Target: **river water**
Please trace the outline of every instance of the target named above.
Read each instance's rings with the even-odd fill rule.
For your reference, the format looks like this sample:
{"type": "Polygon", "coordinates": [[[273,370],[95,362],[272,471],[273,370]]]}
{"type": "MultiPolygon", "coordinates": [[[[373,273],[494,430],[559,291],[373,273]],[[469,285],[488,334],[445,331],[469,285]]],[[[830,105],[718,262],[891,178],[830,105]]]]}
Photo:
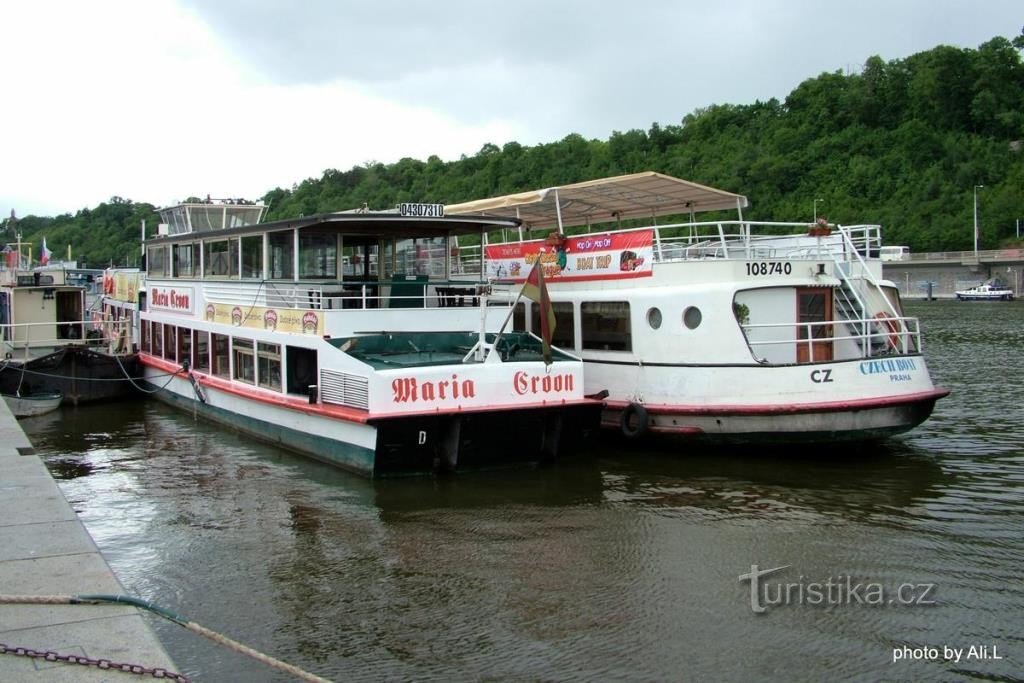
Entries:
{"type": "MultiPolygon", "coordinates": [[[[1024,369],[1024,304],[909,302],[908,314],[921,316],[927,357],[936,382],[953,390],[923,427],[880,446],[839,449],[825,443],[816,455],[757,450],[673,452],[665,447],[635,453],[614,440],[596,445],[593,453],[540,468],[369,482],[240,437],[151,401],[63,410],[22,423],[127,591],[285,660],[335,680],[880,680],[1010,680],[1024,677],[1024,369]]],[[[155,617],[154,627],[182,672],[200,681],[289,679],[155,617]]]]}

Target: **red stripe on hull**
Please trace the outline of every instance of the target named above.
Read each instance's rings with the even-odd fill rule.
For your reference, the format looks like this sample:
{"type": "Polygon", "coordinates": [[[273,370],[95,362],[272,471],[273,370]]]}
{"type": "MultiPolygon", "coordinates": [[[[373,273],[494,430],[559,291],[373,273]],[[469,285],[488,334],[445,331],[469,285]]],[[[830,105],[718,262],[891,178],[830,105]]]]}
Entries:
{"type": "MultiPolygon", "coordinates": [[[[661,404],[642,404],[650,415],[692,415],[703,416],[724,415],[763,416],[837,412],[866,410],[937,401],[951,393],[945,389],[936,389],[931,391],[888,397],[814,403],[767,405],[702,405],[696,406],[661,404]]],[[[609,409],[621,410],[628,406],[629,402],[608,400],[606,404],[609,409]]]]}
{"type": "MultiPolygon", "coordinates": [[[[324,416],[359,423],[366,423],[369,418],[369,413],[357,409],[323,403],[311,404],[305,399],[243,386],[220,377],[194,372],[193,376],[201,386],[214,388],[221,391],[265,404],[286,408],[312,415],[324,416]]],[[[175,374],[184,380],[188,376],[177,363],[141,353],[140,360],[144,365],[166,372],[175,374]]]]}

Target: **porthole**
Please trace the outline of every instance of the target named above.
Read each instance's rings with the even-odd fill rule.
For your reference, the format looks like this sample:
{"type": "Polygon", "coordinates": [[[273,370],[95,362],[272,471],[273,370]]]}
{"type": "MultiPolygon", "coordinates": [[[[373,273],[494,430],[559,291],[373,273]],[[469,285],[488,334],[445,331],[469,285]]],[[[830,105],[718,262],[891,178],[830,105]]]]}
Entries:
{"type": "Polygon", "coordinates": [[[652,329],[659,329],[662,323],[662,312],[656,307],[651,307],[647,313],[647,321],[652,329]]]}
{"type": "Polygon", "coordinates": [[[692,330],[697,328],[702,323],[702,314],[699,308],[691,306],[685,309],[683,315],[683,322],[686,327],[692,330]]]}

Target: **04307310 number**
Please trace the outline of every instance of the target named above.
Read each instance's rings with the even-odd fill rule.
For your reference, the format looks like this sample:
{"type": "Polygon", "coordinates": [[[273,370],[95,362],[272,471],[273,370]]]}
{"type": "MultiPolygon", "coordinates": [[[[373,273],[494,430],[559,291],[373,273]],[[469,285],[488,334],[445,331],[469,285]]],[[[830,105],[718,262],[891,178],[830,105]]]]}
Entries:
{"type": "Polygon", "coordinates": [[[792,272],[792,264],[787,262],[783,263],[775,262],[746,262],[746,275],[751,276],[780,275],[790,275],[792,272]]]}

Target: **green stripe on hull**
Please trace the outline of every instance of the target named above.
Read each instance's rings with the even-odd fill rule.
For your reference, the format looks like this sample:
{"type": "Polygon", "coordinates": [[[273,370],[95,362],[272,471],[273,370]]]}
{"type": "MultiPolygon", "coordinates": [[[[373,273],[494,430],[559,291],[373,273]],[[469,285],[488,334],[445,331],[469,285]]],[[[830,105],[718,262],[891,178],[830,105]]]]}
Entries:
{"type": "Polygon", "coordinates": [[[181,396],[169,391],[158,391],[152,395],[166,403],[190,412],[194,410],[202,417],[268,443],[365,476],[374,476],[375,452],[371,449],[342,442],[288,427],[269,423],[181,396]]]}

